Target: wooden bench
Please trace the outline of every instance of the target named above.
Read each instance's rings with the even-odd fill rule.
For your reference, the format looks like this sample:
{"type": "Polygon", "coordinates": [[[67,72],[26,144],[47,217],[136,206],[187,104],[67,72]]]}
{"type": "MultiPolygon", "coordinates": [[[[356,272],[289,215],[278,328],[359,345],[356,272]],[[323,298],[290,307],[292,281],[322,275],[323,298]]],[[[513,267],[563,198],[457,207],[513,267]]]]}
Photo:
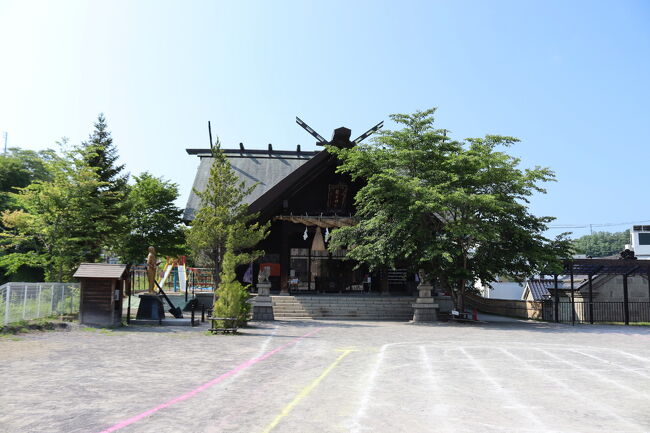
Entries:
{"type": "Polygon", "coordinates": [[[214,334],[220,332],[227,333],[229,332],[234,334],[238,330],[237,323],[237,318],[229,317],[208,317],[208,319],[211,323],[211,327],[209,331],[214,334]],[[224,322],[225,327],[217,327],[218,320],[224,322]]]}

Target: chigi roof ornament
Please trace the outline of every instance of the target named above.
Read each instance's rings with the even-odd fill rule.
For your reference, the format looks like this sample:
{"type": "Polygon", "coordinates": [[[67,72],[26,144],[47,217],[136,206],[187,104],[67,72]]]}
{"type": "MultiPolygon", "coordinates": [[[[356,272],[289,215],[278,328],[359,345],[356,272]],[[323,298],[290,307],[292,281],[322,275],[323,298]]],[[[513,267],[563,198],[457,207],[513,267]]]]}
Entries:
{"type": "Polygon", "coordinates": [[[358,144],[369,136],[383,127],[383,120],[358,137],[354,140],[350,142],[351,130],[344,127],[342,127],[335,129],[332,138],[329,142],[326,140],[311,127],[298,117],[296,117],[296,123],[304,129],[317,140],[316,145],[322,146],[328,144],[343,148],[348,148],[358,144]]]}

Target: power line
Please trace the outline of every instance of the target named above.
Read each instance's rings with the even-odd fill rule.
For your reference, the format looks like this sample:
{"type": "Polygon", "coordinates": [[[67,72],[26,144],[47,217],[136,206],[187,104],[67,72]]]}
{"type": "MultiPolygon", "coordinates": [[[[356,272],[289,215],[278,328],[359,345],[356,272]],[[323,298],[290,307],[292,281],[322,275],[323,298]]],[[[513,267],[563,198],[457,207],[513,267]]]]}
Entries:
{"type": "Polygon", "coordinates": [[[567,229],[572,228],[584,228],[605,227],[610,227],[626,225],[632,225],[637,224],[646,223],[650,222],[650,220],[642,220],[640,221],[634,221],[611,223],[601,223],[595,224],[597,223],[585,224],[575,224],[553,225],[549,225],[548,228],[563,228],[567,229]]]}

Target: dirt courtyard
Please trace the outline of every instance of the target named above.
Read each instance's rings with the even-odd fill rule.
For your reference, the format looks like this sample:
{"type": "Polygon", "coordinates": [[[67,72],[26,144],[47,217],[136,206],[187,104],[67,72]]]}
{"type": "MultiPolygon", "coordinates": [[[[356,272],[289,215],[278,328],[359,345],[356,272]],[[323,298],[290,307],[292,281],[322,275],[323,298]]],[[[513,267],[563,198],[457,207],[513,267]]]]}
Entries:
{"type": "Polygon", "coordinates": [[[146,327],[105,330],[86,328],[64,332],[45,332],[0,339],[0,433],[41,432],[297,432],[650,432],[650,330],[646,327],[597,326],[572,326],[540,323],[495,323],[480,325],[448,324],[419,325],[391,322],[289,321],[256,323],[234,336],[207,336],[205,326],[198,328],[146,327]]]}

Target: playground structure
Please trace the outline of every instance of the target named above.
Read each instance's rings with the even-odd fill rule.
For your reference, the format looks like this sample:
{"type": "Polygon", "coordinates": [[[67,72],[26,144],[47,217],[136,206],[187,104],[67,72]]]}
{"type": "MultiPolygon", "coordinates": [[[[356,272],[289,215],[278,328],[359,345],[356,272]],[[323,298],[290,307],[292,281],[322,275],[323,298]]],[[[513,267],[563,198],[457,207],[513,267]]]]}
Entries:
{"type": "MultiPolygon", "coordinates": [[[[164,266],[158,268],[156,280],[159,286],[168,293],[181,293],[212,292],[214,287],[212,273],[212,269],[208,268],[187,267],[185,263],[185,257],[183,256],[177,259],[168,257],[164,266]]],[[[148,287],[147,270],[147,265],[136,265],[132,267],[132,287],[134,293],[147,291],[148,287]]]]}
{"type": "MultiPolygon", "coordinates": [[[[195,311],[201,312],[201,321],[205,321],[205,312],[211,311],[213,300],[213,285],[212,270],[208,268],[187,268],[185,260],[185,256],[177,258],[167,257],[163,264],[156,267],[154,280],[150,280],[151,274],[147,273],[148,268],[147,264],[131,266],[130,285],[131,289],[127,298],[127,304],[126,319],[128,324],[132,322],[131,312],[133,307],[137,312],[135,320],[158,321],[161,325],[165,320],[165,310],[169,311],[174,318],[183,320],[183,311],[190,313],[191,319],[188,323],[194,326],[194,319],[195,311]],[[155,288],[150,290],[152,282],[155,288]]],[[[168,320],[166,324],[172,324],[168,320]]]]}

